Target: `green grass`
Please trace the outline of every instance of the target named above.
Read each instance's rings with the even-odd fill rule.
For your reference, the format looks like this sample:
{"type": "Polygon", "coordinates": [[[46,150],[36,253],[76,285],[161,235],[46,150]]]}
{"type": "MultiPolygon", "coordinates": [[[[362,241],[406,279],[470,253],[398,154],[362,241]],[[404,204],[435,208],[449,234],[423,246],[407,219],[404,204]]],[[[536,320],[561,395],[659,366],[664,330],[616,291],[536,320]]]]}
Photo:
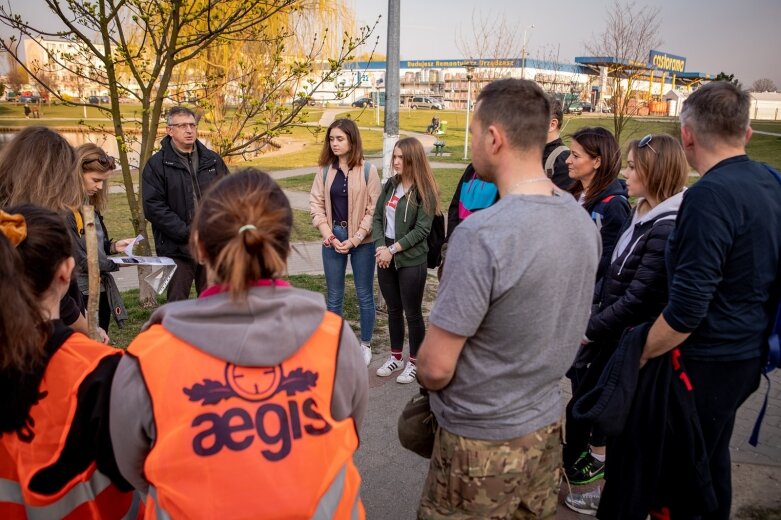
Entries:
{"type": "Polygon", "coordinates": [[[312,226],[312,219],[308,210],[293,209],[293,227],[291,239],[294,242],[320,241],[322,238],[319,231],[312,226]]]}

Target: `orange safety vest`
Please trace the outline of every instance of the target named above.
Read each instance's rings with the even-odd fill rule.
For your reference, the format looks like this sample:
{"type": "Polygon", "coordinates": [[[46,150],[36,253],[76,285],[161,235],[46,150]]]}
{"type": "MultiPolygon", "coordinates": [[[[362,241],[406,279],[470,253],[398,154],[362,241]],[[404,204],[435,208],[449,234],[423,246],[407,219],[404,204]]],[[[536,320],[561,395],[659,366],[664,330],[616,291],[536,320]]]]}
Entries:
{"type": "Polygon", "coordinates": [[[39,388],[41,399],[30,410],[30,427],[25,430],[23,441],[16,432],[4,434],[0,438],[0,519],[65,519],[72,520],[137,518],[141,504],[138,493],[122,492],[111,483],[108,477],[99,472],[94,461],[83,471],[75,476],[57,493],[50,495],[41,494],[30,489],[30,482],[38,472],[50,466],[60,458],[76,411],[79,386],[106,356],[117,354],[117,350],[106,347],[74,332],[50,358],[39,388]]]}
{"type": "Polygon", "coordinates": [[[136,357],[151,400],[157,437],[144,464],[145,476],[150,485],[146,508],[147,518],[216,518],[246,519],[307,518],[363,519],[365,515],[359,495],[360,477],[352,459],[359,442],[353,418],[337,421],[330,414],[342,324],[340,316],[327,312],[317,330],[294,355],[277,366],[267,367],[238,366],[199,350],[177,338],[160,325],[155,325],[140,335],[129,347],[128,354],[136,357]]]}

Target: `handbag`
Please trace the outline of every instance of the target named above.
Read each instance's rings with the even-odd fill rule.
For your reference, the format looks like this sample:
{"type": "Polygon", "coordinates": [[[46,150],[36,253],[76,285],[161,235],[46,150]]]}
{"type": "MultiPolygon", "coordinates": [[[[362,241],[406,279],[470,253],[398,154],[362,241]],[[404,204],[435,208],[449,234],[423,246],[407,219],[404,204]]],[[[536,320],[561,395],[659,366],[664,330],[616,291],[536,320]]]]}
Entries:
{"type": "Polygon", "coordinates": [[[427,393],[422,393],[413,397],[405,406],[398,420],[398,434],[401,445],[405,448],[425,458],[431,458],[433,451],[435,435],[438,427],[437,421],[430,407],[429,397],[427,393]]]}

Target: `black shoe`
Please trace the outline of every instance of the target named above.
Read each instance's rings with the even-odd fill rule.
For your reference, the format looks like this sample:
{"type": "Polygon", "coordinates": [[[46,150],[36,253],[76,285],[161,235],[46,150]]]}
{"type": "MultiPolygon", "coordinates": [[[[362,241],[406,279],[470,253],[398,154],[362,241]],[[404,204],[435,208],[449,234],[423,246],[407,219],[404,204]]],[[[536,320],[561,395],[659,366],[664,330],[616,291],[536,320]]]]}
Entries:
{"type": "Polygon", "coordinates": [[[600,479],[604,478],[604,470],[605,462],[596,460],[589,452],[582,457],[571,467],[566,469],[567,477],[570,483],[574,485],[585,485],[600,479]]]}

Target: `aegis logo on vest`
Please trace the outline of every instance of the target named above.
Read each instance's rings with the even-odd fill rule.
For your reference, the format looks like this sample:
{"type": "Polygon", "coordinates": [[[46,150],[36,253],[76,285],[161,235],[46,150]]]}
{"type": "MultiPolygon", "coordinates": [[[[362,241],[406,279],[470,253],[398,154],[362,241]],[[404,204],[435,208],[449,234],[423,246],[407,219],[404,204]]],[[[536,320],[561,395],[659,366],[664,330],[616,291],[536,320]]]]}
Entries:
{"type": "Polygon", "coordinates": [[[203,413],[193,419],[191,426],[195,428],[206,426],[196,433],[192,442],[194,452],[200,456],[209,456],[217,454],[224,448],[235,451],[241,451],[250,447],[255,440],[254,429],[262,444],[261,454],[269,461],[279,461],[289,454],[295,440],[301,439],[304,434],[315,436],[327,434],[332,428],[319,413],[314,398],[296,394],[307,392],[316,386],[318,374],[298,368],[285,375],[280,365],[273,367],[241,367],[227,362],[225,372],[225,383],[208,378],[182,391],[193,401],[201,401],[202,406],[215,405],[224,399],[238,398],[245,402],[227,410],[221,415],[217,413],[203,413]],[[286,392],[288,398],[286,403],[280,400],[264,403],[254,408],[253,404],[265,401],[282,392],[286,392]]]}

